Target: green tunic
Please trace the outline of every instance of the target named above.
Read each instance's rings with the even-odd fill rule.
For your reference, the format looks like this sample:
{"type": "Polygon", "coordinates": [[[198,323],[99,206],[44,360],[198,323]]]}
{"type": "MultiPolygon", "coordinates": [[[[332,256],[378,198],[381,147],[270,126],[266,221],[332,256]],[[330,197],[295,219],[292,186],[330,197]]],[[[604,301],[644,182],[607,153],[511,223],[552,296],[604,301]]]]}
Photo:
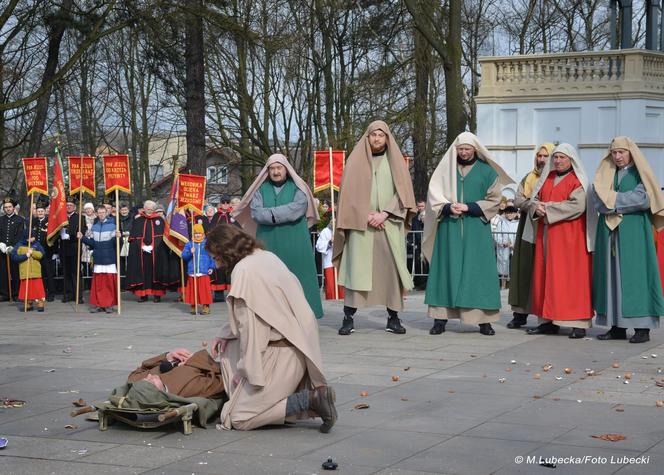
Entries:
{"type": "MultiPolygon", "coordinates": [[[[625,214],[617,228],[613,231],[609,230],[604,219],[601,215],[597,227],[593,265],[593,306],[599,316],[610,313],[609,301],[615,301],[607,291],[607,275],[610,271],[610,259],[619,258],[620,308],[617,314],[622,318],[649,317],[664,315],[664,303],[652,227],[650,209],[625,214]],[[617,240],[617,249],[609,248],[617,240]],[[615,233],[619,239],[611,239],[615,233]]],[[[634,190],[641,182],[636,166],[631,166],[618,185],[617,181],[618,173],[614,179],[614,189],[618,192],[626,192],[634,190]]]]}
{"type": "MultiPolygon", "coordinates": [[[[501,307],[499,284],[494,247],[490,224],[479,217],[465,215],[460,218],[446,217],[439,222],[431,262],[424,303],[434,307],[463,308],[497,311],[501,307]]],[[[469,203],[484,200],[497,177],[497,172],[489,165],[479,159],[464,178],[457,170],[457,201],[463,203],[469,203]]]]}
{"type": "MultiPolygon", "coordinates": [[[[317,319],[323,316],[322,305],[310,235],[307,226],[306,216],[302,216],[295,221],[276,225],[258,224],[256,234],[256,238],[264,243],[267,250],[277,255],[300,282],[307,300],[317,319]]],[[[262,195],[264,207],[269,208],[288,204],[293,201],[297,188],[294,182],[289,179],[283,186],[279,194],[275,194],[275,187],[267,181],[260,186],[259,191],[262,195]]]]}

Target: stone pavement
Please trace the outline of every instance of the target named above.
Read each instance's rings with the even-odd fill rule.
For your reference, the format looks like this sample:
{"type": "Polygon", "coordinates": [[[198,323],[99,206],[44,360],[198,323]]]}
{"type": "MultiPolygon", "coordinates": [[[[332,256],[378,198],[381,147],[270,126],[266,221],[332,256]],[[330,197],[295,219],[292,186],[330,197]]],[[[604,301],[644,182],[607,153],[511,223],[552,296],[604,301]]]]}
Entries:
{"type": "MultiPolygon", "coordinates": [[[[85,305],[77,315],[70,304],[50,303],[46,313],[22,314],[6,303],[0,305],[0,397],[27,400],[23,408],[0,408],[0,436],[9,439],[8,447],[0,451],[0,474],[243,474],[322,473],[321,464],[329,455],[339,463],[339,472],[353,474],[461,473],[466,474],[661,473],[664,462],[664,408],[656,408],[656,400],[664,399],[664,390],[654,383],[664,378],[664,330],[653,331],[651,342],[644,344],[569,339],[565,336],[527,336],[523,331],[504,328],[509,316],[506,309],[493,337],[481,336],[474,328],[451,321],[445,334],[431,337],[422,293],[409,296],[402,316],[408,334],[400,336],[384,333],[385,311],[377,308],[357,312],[355,334],[341,338],[336,332],[343,313],[339,302],[325,302],[326,315],[320,322],[323,357],[329,380],[337,390],[339,421],[329,435],[317,432],[318,421],[304,421],[293,427],[277,427],[247,432],[195,428],[193,435],[183,436],[178,425],[144,432],[115,423],[107,432],[99,432],[95,423],[69,417],[73,399],[102,400],[145,358],[176,347],[200,348],[202,342],[211,339],[227,317],[225,304],[214,304],[211,317],[191,317],[187,306],[166,301],[159,304],[125,302],[122,315],[89,314],[85,305]],[[554,469],[539,465],[540,458],[567,457],[554,469]],[[591,437],[608,433],[622,433],[627,439],[613,442],[591,437]],[[624,463],[623,456],[647,463],[624,463]],[[368,409],[354,409],[360,402],[370,405],[368,409]],[[596,371],[594,376],[586,376],[586,368],[596,371]],[[73,422],[78,428],[64,428],[73,422]]],[[[606,330],[598,327],[590,331],[590,337],[606,330]]]]}

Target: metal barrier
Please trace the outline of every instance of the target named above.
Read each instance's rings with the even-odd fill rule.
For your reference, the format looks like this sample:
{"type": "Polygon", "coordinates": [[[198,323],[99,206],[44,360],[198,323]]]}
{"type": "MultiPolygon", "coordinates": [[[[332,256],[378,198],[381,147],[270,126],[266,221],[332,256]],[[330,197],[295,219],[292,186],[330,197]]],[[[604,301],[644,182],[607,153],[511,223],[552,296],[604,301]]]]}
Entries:
{"type": "MultiPolygon", "coordinates": [[[[428,277],[428,265],[421,255],[421,247],[423,231],[408,231],[406,238],[407,261],[410,272],[413,277],[428,277]]],[[[311,231],[312,249],[314,253],[317,266],[317,272],[319,279],[322,279],[323,274],[321,265],[320,254],[315,251],[315,244],[319,235],[318,231],[311,231]]],[[[88,280],[92,278],[92,264],[81,261],[81,279],[88,280]]],[[[59,259],[56,260],[55,279],[62,280],[62,267],[59,259]]],[[[126,270],[127,257],[121,257],[121,268],[126,270]]],[[[498,233],[494,232],[494,244],[496,235],[516,235],[516,233],[510,233],[502,232],[498,233]]]]}

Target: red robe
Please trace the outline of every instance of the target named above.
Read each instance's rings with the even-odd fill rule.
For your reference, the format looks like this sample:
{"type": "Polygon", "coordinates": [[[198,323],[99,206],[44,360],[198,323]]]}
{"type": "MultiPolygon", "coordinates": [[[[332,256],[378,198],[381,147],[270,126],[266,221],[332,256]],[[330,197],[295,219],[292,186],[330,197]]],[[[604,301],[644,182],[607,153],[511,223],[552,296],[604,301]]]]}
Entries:
{"type": "MultiPolygon", "coordinates": [[[[546,244],[544,240],[544,222],[538,224],[533,269],[531,313],[550,320],[572,320],[591,319],[593,315],[592,304],[592,279],[591,268],[592,258],[586,247],[586,213],[572,220],[563,220],[546,226],[547,230],[546,244]]],[[[582,186],[574,172],[570,172],[554,187],[554,180],[557,176],[555,171],[549,174],[539,193],[539,200],[543,202],[560,202],[568,200],[573,191],[582,186]]]]}

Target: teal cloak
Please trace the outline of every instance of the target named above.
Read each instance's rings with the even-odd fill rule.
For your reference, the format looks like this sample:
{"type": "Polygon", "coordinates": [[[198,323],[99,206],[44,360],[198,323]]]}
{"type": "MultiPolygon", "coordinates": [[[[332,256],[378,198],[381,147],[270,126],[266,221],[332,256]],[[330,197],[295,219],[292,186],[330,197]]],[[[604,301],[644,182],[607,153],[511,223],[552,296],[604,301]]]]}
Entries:
{"type": "MultiPolygon", "coordinates": [[[[439,222],[433,250],[425,296],[425,303],[431,306],[453,308],[465,308],[498,311],[501,306],[498,274],[490,223],[479,217],[464,215],[460,218],[446,217],[439,222]]],[[[489,165],[478,159],[468,174],[464,178],[457,170],[457,201],[463,203],[477,202],[485,199],[488,191],[497,179],[497,172],[489,165]]]]}
{"type": "MultiPolygon", "coordinates": [[[[322,318],[323,312],[312,243],[305,215],[295,221],[276,225],[258,224],[256,234],[256,238],[265,244],[266,249],[277,255],[297,278],[302,286],[305,296],[316,318],[322,318]]],[[[264,182],[259,189],[263,199],[263,207],[269,208],[286,205],[293,201],[297,188],[292,180],[288,179],[277,195],[274,186],[268,181],[264,182]]]]}
{"type": "MultiPolygon", "coordinates": [[[[607,290],[607,274],[610,270],[609,256],[617,252],[619,257],[621,317],[626,318],[633,317],[655,317],[664,315],[664,302],[652,226],[650,209],[622,215],[623,219],[614,231],[610,231],[602,214],[598,220],[593,265],[593,307],[598,315],[607,315],[609,296],[607,290]],[[619,237],[617,249],[610,249],[612,233],[618,233],[619,237]]],[[[614,178],[614,189],[619,192],[633,191],[642,182],[636,168],[632,165],[618,185],[617,181],[618,173],[614,178]]]]}

